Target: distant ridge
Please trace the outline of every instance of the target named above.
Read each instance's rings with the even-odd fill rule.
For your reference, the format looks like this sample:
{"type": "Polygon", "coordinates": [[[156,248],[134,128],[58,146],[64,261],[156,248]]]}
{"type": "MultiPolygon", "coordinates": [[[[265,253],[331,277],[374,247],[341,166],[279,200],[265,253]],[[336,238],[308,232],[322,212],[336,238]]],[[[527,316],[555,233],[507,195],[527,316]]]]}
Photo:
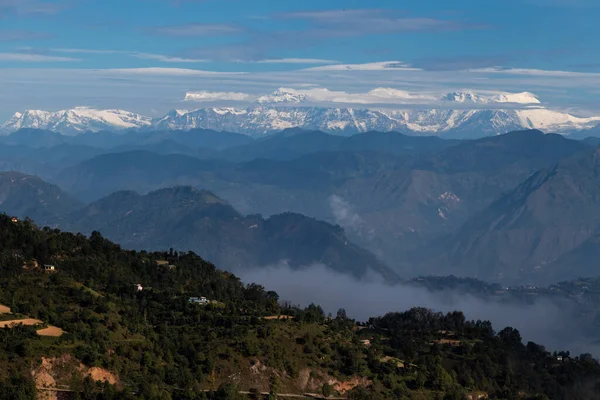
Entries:
{"type": "MultiPolygon", "coordinates": [[[[440,108],[404,109],[398,105],[393,109],[343,108],[311,106],[305,93],[289,89],[280,89],[270,95],[260,97],[256,102],[243,109],[227,107],[203,108],[191,111],[185,110],[173,110],[162,117],[153,119],[139,114],[122,110],[103,110],[81,107],[54,112],[31,110],[17,113],[0,126],[0,132],[9,133],[25,128],[47,129],[66,135],[77,135],[87,132],[99,132],[103,130],[188,130],[198,128],[239,133],[257,137],[292,128],[300,128],[344,135],[377,131],[384,132],[395,131],[412,135],[433,135],[451,138],[474,138],[497,135],[516,130],[533,129],[564,134],[575,134],[579,131],[596,132],[600,121],[600,116],[584,118],[544,108],[531,93],[503,94],[488,96],[470,92],[457,92],[446,94],[441,100],[440,108]]],[[[370,95],[385,99],[390,89],[376,89],[370,95]]]]}
{"type": "Polygon", "coordinates": [[[158,190],[142,195],[129,191],[116,192],[66,216],[66,229],[88,233],[96,229],[126,247],[138,249],[166,248],[189,249],[198,252],[211,261],[232,270],[277,264],[283,260],[295,268],[321,263],[337,271],[363,278],[370,271],[381,274],[388,282],[398,281],[398,276],[369,252],[349,241],[340,227],[295,213],[284,213],[265,219],[258,215],[244,216],[237,212],[232,206],[209,191],[195,189],[188,186],[177,186],[158,190]]]}

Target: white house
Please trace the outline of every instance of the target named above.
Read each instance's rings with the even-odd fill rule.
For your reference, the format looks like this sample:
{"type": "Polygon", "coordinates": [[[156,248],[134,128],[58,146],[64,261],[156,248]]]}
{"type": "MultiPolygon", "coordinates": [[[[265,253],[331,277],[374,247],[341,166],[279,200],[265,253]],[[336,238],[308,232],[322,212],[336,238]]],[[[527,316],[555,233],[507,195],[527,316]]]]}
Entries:
{"type": "Polygon", "coordinates": [[[205,297],[190,297],[188,300],[189,303],[193,304],[197,304],[204,305],[209,303],[209,300],[205,297]]]}

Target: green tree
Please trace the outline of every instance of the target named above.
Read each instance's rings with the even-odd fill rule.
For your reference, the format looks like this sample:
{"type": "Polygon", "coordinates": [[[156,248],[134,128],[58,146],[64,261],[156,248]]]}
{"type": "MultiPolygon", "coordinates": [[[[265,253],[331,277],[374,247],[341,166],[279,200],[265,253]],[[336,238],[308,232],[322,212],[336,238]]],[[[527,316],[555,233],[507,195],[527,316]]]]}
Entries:
{"type": "Polygon", "coordinates": [[[270,390],[269,392],[270,396],[274,397],[279,393],[280,393],[282,385],[280,379],[277,375],[273,374],[270,379],[270,390]]]}
{"type": "Polygon", "coordinates": [[[332,386],[327,383],[324,383],[322,387],[322,388],[321,392],[324,397],[329,397],[333,395],[334,394],[334,390],[332,386]]]}
{"type": "Polygon", "coordinates": [[[239,393],[239,389],[237,385],[230,383],[222,383],[219,387],[215,394],[215,400],[242,400],[246,397],[239,393]]]}

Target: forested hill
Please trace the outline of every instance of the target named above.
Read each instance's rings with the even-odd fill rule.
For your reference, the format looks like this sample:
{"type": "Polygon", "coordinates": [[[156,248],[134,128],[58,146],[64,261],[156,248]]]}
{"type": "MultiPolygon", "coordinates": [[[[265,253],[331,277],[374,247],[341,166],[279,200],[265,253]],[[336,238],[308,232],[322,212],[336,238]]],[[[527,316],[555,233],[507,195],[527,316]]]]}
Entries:
{"type": "Polygon", "coordinates": [[[566,353],[552,354],[534,343],[523,344],[517,331],[508,327],[496,333],[488,322],[466,320],[459,311],[445,315],[422,309],[389,314],[358,325],[341,310],[330,318],[315,304],[303,309],[281,303],[276,293],[254,284],[244,285],[236,276],[219,270],[193,253],[157,253],[126,251],[95,233],[88,237],[37,227],[30,221],[13,221],[0,215],[0,303],[11,308],[0,307],[0,326],[11,320],[38,319],[43,326],[15,326],[0,330],[0,399],[33,399],[37,393],[59,388],[67,399],[241,399],[271,396],[310,393],[352,399],[459,399],[484,397],[502,399],[600,399],[600,366],[590,355],[572,357],[566,353]],[[52,327],[61,333],[47,337],[39,328],[52,327]]]}

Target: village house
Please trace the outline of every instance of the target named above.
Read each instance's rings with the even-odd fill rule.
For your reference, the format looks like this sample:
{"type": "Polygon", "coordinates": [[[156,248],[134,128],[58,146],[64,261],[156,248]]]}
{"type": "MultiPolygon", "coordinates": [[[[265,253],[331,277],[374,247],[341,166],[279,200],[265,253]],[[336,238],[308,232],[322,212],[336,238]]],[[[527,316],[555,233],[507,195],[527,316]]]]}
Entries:
{"type": "Polygon", "coordinates": [[[197,304],[204,305],[209,303],[209,300],[205,297],[190,297],[187,301],[191,304],[197,304]]]}
{"type": "Polygon", "coordinates": [[[44,270],[47,272],[55,272],[56,270],[55,266],[53,265],[44,265],[44,270]]]}
{"type": "Polygon", "coordinates": [[[18,220],[16,217],[12,217],[11,220],[14,224],[15,223],[19,221],[18,220]]]}
{"type": "Polygon", "coordinates": [[[143,291],[143,289],[142,285],[138,283],[138,284],[133,285],[137,288],[138,293],[139,292],[143,291]]]}
{"type": "Polygon", "coordinates": [[[170,262],[166,260],[156,260],[156,265],[160,267],[163,267],[171,271],[177,268],[176,267],[176,266],[172,264],[170,264],[170,262]]]}

